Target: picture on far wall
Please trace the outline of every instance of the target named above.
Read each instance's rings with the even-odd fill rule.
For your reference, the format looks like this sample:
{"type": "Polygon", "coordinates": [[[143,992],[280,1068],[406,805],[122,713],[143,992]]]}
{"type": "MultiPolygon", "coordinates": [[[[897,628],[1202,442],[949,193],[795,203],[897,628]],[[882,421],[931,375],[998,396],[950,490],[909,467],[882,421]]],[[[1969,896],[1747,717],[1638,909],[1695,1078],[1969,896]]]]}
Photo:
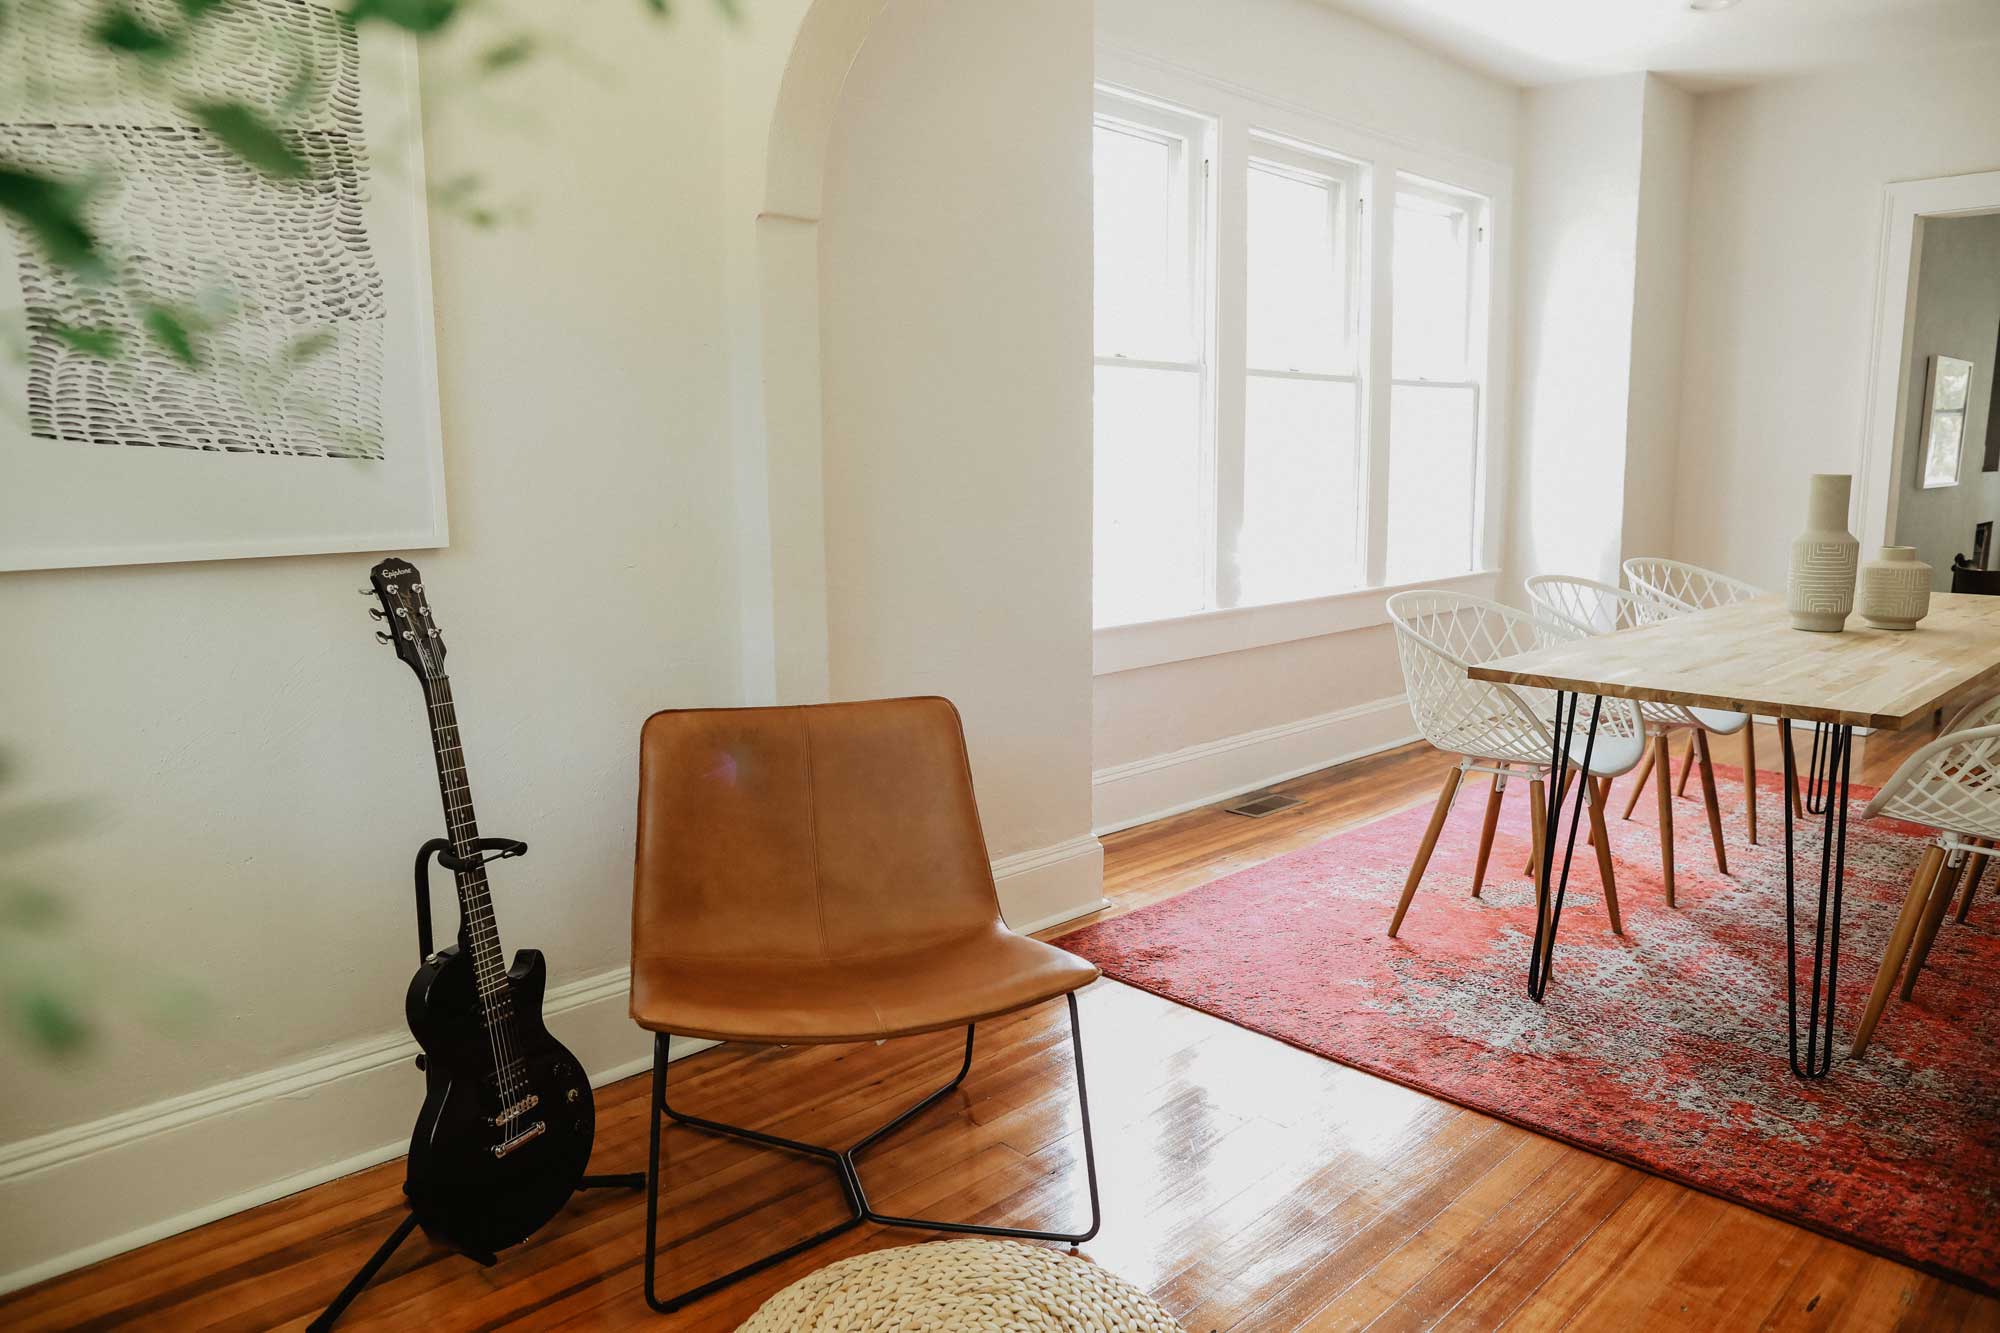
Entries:
{"type": "Polygon", "coordinates": [[[1924,400],[1926,407],[1920,455],[1922,461],[1921,486],[1928,489],[1958,485],[1973,367],[1971,361],[1935,354],[1930,359],[1924,400]]]}
{"type": "Polygon", "coordinates": [[[65,179],[101,181],[87,217],[118,273],[114,284],[89,283],[54,263],[20,225],[0,223],[0,570],[45,568],[443,546],[446,526],[415,50],[390,24],[347,24],[332,0],[236,0],[203,18],[208,58],[190,73],[196,89],[165,89],[136,63],[50,27],[14,27],[0,46],[0,159],[65,179]],[[202,98],[237,100],[287,129],[287,144],[308,166],[302,179],[277,179],[244,162],[184,110],[202,98]],[[191,349],[160,336],[149,315],[156,307],[196,334],[191,349]],[[93,347],[64,334],[89,329],[93,347]]]}

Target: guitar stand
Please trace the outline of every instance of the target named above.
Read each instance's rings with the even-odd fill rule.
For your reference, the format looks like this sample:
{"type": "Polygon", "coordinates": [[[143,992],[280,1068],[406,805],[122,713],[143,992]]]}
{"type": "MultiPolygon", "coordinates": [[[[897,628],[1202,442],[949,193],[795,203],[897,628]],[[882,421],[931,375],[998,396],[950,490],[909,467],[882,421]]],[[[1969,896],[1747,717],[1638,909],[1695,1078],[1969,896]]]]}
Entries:
{"type": "MultiPolygon", "coordinates": [[[[429,960],[434,951],[430,896],[429,863],[434,856],[441,866],[454,872],[473,869],[495,860],[525,855],[527,843],[503,838],[481,838],[470,844],[467,855],[461,857],[447,838],[433,838],[421,846],[416,858],[414,872],[415,903],[420,964],[429,960]]],[[[415,1212],[408,1213],[322,1312],[308,1326],[308,1333],[326,1333],[418,1225],[415,1212]]],[[[639,1172],[582,1176],[578,1188],[611,1188],[644,1190],[647,1176],[639,1172]]],[[[498,1262],[495,1254],[465,1252],[466,1256],[486,1268],[498,1262]]],[[[418,1069],[425,1068],[423,1055],[417,1056],[418,1069]]],[[[403,1192],[410,1192],[406,1181],[403,1192]]]]}

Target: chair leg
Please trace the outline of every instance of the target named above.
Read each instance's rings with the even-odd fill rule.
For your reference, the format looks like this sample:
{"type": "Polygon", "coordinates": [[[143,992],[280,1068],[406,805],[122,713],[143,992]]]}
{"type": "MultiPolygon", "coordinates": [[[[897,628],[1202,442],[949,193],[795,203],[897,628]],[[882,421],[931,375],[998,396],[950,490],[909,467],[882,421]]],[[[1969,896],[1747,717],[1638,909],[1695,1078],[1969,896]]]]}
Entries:
{"type": "Polygon", "coordinates": [[[1718,871],[1727,875],[1726,853],[1713,768],[1706,731],[1695,729],[1690,751],[1697,755],[1705,805],[1718,871]]]}
{"type": "Polygon", "coordinates": [[[1538,777],[1530,780],[1531,860],[1530,877],[1536,879],[1539,888],[1544,855],[1547,813],[1545,783],[1538,777]]]}
{"type": "MultiPolygon", "coordinates": [[[[1530,858],[1522,873],[1531,880],[1536,878],[1540,872],[1541,862],[1541,854],[1539,846],[1535,846],[1531,852],[1530,858]]],[[[1559,808],[1567,794],[1567,787],[1571,775],[1566,775],[1561,788],[1556,794],[1554,799],[1559,808]]],[[[1546,810],[1542,816],[1537,817],[1537,828],[1545,828],[1546,810]]]]}
{"type": "Polygon", "coordinates": [[[1663,731],[1654,736],[1655,765],[1661,777],[1656,784],[1657,805],[1659,814],[1659,837],[1666,904],[1670,908],[1675,907],[1675,894],[1672,799],[1669,780],[1672,772],[1668,738],[1663,731]]]}
{"type": "Polygon", "coordinates": [[[1613,864],[1609,848],[1604,817],[1605,789],[1598,783],[1592,780],[1587,787],[1589,815],[1594,847],[1608,915],[1613,933],[1623,935],[1621,915],[1616,891],[1613,864]]]}
{"type": "Polygon", "coordinates": [[[1757,821],[1757,811],[1758,799],[1755,739],[1755,722],[1753,717],[1744,727],[1743,781],[1747,830],[1747,841],[1754,846],[1758,842],[1757,821]]]}
{"type": "Polygon", "coordinates": [[[1448,771],[1430,820],[1390,924],[1388,933],[1391,938],[1396,937],[1448,815],[1462,775],[1462,769],[1454,764],[1448,771]]]}
{"type": "Polygon", "coordinates": [[[1976,854],[1971,859],[1965,878],[1965,885],[1955,917],[1955,922],[1964,923],[1967,919],[1975,893],[1989,858],[1984,854],[1976,854]]]}
{"type": "Polygon", "coordinates": [[[1697,728],[1691,737],[1688,749],[1685,756],[1676,788],[1676,796],[1684,798],[1690,776],[1696,766],[1697,758],[1697,749],[1694,738],[1702,734],[1697,728]]]}
{"type": "Polygon", "coordinates": [[[1648,747],[1643,754],[1635,775],[1634,784],[1628,797],[1627,804],[1621,817],[1629,821],[1652,771],[1655,761],[1655,756],[1652,748],[1648,747]]]}
{"type": "Polygon", "coordinates": [[[1926,852],[1910,884],[1904,905],[1884,951],[1871,994],[1857,1028],[1849,1057],[1857,1057],[1865,1051],[1880,1020],[1944,860],[1943,850],[1933,844],[1926,852]]]}
{"type": "Polygon", "coordinates": [[[1913,997],[1914,989],[1966,867],[1964,860],[1953,866],[1948,859],[1928,902],[1911,948],[1910,960],[1906,968],[1900,993],[1903,1000],[1908,1001],[1913,997]]]}
{"type": "Polygon", "coordinates": [[[1504,796],[1504,778],[1498,774],[1494,774],[1487,799],[1476,860],[1472,891],[1472,896],[1476,898],[1480,896],[1504,796]]]}
{"type": "Polygon", "coordinates": [[[668,1314],[731,1284],[775,1266],[865,1222],[884,1226],[1080,1245],[1095,1236],[1101,1224],[1101,1208],[1088,1103],[1077,1000],[1073,992],[1066,995],[1077,1084],[1091,1215],[1089,1228],[1081,1232],[1055,1232],[882,1215],[870,1205],[857,1168],[859,1155],[960,1086],[970,1068],[975,1030],[968,1025],[963,1064],[951,1081],[843,1151],[786,1139],[677,1112],[666,1101],[668,1037],[656,1033],[653,1086],[650,1108],[644,1296],[651,1309],[668,1314]],[[656,1284],[661,1115],[698,1130],[824,1160],[834,1167],[851,1216],[808,1238],[671,1297],[658,1297],[656,1284]]]}

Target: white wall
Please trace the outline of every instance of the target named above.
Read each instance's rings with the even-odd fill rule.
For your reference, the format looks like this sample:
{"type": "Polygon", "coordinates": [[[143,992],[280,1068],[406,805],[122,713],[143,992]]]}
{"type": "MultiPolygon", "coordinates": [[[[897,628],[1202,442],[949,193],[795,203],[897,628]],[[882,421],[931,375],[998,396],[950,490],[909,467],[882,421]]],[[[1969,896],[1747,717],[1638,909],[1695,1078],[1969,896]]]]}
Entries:
{"type": "Polygon", "coordinates": [[[1517,258],[1515,479],[1508,570],[1515,579],[1542,572],[1576,573],[1616,583],[1622,541],[1646,75],[1623,75],[1529,90],[1523,94],[1525,163],[1521,178],[1517,258]]]}
{"type": "Polygon", "coordinates": [[[1676,497],[1682,480],[1679,455],[1681,383],[1687,276],[1687,195],[1692,167],[1693,95],[1657,76],[1648,75],[1643,94],[1629,385],[1627,399],[1625,487],[1621,547],[1624,556],[1664,554],[1673,550],[1676,497]]]}
{"type": "Polygon", "coordinates": [[[1953,555],[1973,553],[1975,523],[2000,521],[2000,471],[1983,470],[1995,372],[1996,339],[2000,339],[2000,214],[1973,217],[1928,219],[1923,225],[1918,288],[1910,332],[1910,357],[1903,372],[1909,389],[1905,420],[1901,424],[1893,473],[1898,491],[1895,513],[1896,544],[1916,546],[1919,558],[1932,565],[1934,589],[1950,590],[1953,555]],[[1920,485],[1923,430],[1928,410],[1923,394],[1931,356],[1951,356],[1974,363],[1957,485],[1925,489],[1920,485]]]}
{"type": "MultiPolygon", "coordinates": [[[[1690,274],[1681,407],[1681,459],[1686,479],[1676,500],[1676,554],[1771,587],[1782,587],[1789,540],[1803,524],[1808,474],[1858,471],[1885,184],[1896,181],[2000,168],[2000,85],[1993,46],[1764,84],[1697,99],[1688,263],[1690,274]]],[[[1882,533],[1856,531],[1865,546],[1882,541],[1882,533]]]]}
{"type": "Polygon", "coordinates": [[[965,719],[989,844],[997,855],[1070,845],[1081,890],[1034,913],[1084,909],[1098,900],[1089,800],[1091,501],[1090,9],[1064,0],[1022,0],[1006,6],[891,0],[851,70],[829,143],[823,219],[820,227],[829,665],[835,697],[937,692],[953,697],[965,719]]]}
{"type": "MultiPolygon", "coordinates": [[[[1407,715],[1376,708],[1402,692],[1392,638],[1379,627],[1097,676],[1094,739],[1100,827],[1255,785],[1290,771],[1410,737],[1407,715]],[[1113,796],[1149,761],[1160,761],[1134,792],[1113,796]],[[1289,724],[1323,722],[1298,733],[1289,724]]],[[[1512,86],[1469,70],[1396,35],[1308,0],[1234,0],[1226,6],[1194,0],[1097,0],[1097,38],[1103,50],[1195,76],[1441,157],[1511,168],[1517,153],[1518,95],[1512,86]]]]}

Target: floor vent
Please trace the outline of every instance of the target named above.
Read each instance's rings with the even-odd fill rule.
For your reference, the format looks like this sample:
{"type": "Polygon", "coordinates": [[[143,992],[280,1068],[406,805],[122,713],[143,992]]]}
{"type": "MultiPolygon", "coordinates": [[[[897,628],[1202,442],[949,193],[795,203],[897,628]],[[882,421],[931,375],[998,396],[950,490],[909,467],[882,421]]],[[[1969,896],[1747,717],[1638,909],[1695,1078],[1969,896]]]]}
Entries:
{"type": "Polygon", "coordinates": [[[1224,807],[1225,812],[1254,818],[1260,818],[1303,803],[1300,798],[1265,792],[1255,793],[1224,807]]]}

